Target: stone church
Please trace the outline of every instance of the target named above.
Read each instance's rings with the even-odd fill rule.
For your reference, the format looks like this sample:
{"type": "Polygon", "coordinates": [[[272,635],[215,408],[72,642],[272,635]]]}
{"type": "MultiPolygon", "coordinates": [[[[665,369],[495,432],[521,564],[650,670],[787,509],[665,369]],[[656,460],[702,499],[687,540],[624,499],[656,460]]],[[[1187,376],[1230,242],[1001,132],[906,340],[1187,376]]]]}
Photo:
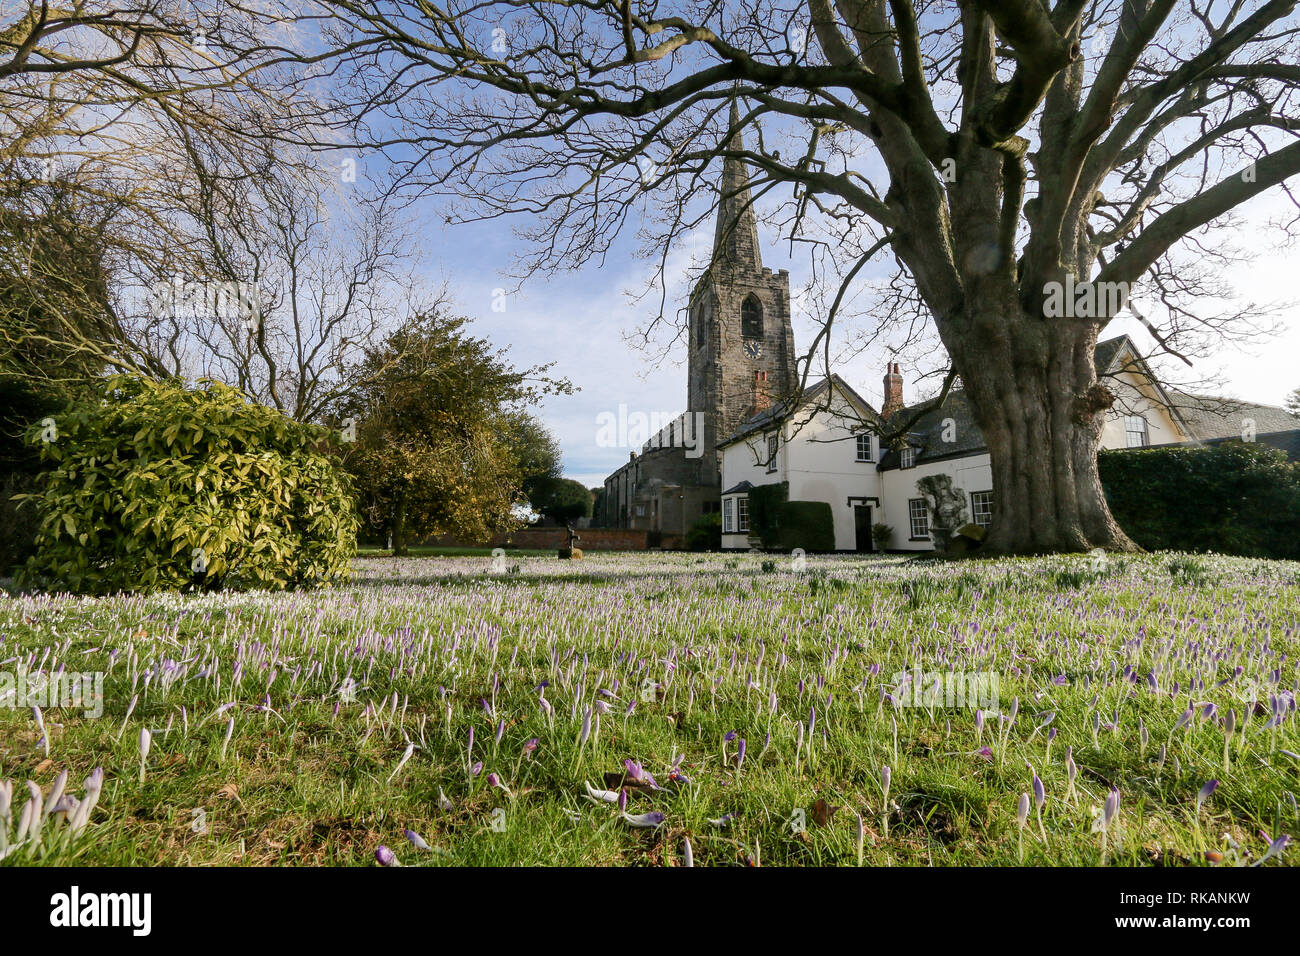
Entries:
{"type": "MultiPolygon", "coordinates": [[[[742,160],[728,156],[724,161],[713,247],[709,266],[692,289],[689,300],[687,412],[630,454],[630,460],[605,480],[601,509],[594,522],[605,527],[644,529],[668,535],[683,535],[700,516],[720,510],[721,460],[718,445],[744,421],[793,394],[797,383],[795,346],[791,324],[788,272],[763,267],[747,167],[742,160]]],[[[726,152],[740,153],[745,149],[736,106],[732,104],[726,152]]]]}

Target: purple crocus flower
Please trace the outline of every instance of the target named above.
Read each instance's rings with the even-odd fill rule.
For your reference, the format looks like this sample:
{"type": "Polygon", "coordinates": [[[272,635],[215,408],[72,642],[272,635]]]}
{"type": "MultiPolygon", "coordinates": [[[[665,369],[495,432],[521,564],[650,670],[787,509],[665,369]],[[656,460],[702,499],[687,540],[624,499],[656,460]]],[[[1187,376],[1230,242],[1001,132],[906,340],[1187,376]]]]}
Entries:
{"type": "Polygon", "coordinates": [[[1036,772],[1033,776],[1032,785],[1035,807],[1040,810],[1045,802],[1045,787],[1036,772]]]}
{"type": "Polygon", "coordinates": [[[1198,814],[1203,804],[1213,793],[1217,788],[1220,782],[1216,779],[1211,779],[1198,792],[1196,805],[1198,814]]]}
{"type": "Polygon", "coordinates": [[[374,854],[377,861],[380,865],[387,867],[400,866],[395,854],[388,846],[380,844],[376,849],[374,854]]]}
{"type": "Polygon", "coordinates": [[[525,742],[522,749],[524,754],[530,754],[537,750],[539,746],[539,738],[532,738],[525,742]]]}
{"type": "Polygon", "coordinates": [[[1251,866],[1259,866],[1272,857],[1280,854],[1285,847],[1289,844],[1291,838],[1286,833],[1271,842],[1265,854],[1251,866]]]}
{"type": "Polygon", "coordinates": [[[743,763],[746,752],[746,740],[742,737],[738,743],[736,758],[737,767],[739,768],[743,763]]]}

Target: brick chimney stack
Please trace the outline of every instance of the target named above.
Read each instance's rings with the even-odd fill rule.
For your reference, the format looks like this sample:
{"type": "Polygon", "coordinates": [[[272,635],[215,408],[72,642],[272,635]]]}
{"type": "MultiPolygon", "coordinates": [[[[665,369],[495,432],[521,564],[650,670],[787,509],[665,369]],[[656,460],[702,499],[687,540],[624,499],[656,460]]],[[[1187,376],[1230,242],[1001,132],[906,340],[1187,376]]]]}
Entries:
{"type": "Polygon", "coordinates": [[[757,414],[767,410],[770,406],[770,395],[766,371],[754,371],[753,413],[757,414]]]}
{"type": "Polygon", "coordinates": [[[884,402],[881,412],[881,417],[887,419],[904,407],[903,394],[903,381],[898,363],[890,363],[887,367],[887,372],[883,379],[884,389],[884,402]]]}

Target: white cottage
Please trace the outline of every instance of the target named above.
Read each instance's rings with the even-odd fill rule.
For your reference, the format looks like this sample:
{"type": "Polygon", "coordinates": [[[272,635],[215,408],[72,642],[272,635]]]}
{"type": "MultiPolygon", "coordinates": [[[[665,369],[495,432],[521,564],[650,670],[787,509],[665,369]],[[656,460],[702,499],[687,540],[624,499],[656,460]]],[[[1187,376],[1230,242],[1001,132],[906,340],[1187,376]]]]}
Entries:
{"type": "MultiPolygon", "coordinates": [[[[748,493],[755,486],[787,482],[789,500],[824,501],[831,506],[837,551],[875,551],[872,526],[881,523],[892,529],[884,546],[890,550],[932,550],[929,511],[916,481],[929,475],[946,474],[965,497],[968,521],[988,527],[996,505],[989,454],[961,389],[953,390],[940,407],[931,402],[905,406],[899,367],[892,364],[884,379],[885,404],[878,417],[916,416],[903,450],[881,449],[878,438],[864,426],[878,418],[874,409],[835,374],[806,390],[800,401],[759,410],[719,445],[722,469],[723,549],[749,549],[748,493]]],[[[1161,387],[1126,335],[1097,343],[1097,373],[1118,398],[1102,431],[1103,448],[1139,447],[1248,436],[1253,440],[1296,434],[1300,421],[1280,408],[1169,391],[1161,387]]]]}

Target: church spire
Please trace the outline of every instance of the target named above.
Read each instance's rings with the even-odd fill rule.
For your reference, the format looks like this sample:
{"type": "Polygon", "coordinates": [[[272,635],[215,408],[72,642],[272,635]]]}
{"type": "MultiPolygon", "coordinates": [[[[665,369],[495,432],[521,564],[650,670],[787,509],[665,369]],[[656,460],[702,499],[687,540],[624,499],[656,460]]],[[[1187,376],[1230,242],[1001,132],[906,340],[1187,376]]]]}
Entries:
{"type": "MultiPolygon", "coordinates": [[[[760,273],[762,267],[756,219],[748,186],[749,172],[745,162],[738,158],[728,157],[724,159],[718,212],[713,250],[713,263],[760,273]]],[[[728,152],[739,152],[745,149],[737,102],[734,98],[730,105],[729,124],[729,139],[722,145],[728,152]]]]}

